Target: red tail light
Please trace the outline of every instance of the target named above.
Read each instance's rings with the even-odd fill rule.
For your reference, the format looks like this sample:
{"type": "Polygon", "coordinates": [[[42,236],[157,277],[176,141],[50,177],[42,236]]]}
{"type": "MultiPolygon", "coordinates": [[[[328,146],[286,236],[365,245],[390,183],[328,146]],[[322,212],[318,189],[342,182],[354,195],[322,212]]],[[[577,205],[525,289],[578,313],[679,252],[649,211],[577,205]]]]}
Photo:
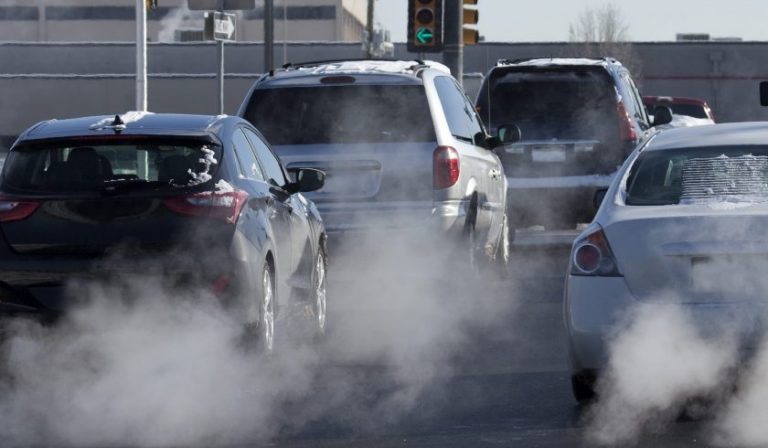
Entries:
{"type": "Polygon", "coordinates": [[[36,211],[40,204],[39,202],[27,201],[16,201],[0,197],[0,222],[9,222],[23,220],[29,217],[36,211]]]}
{"type": "Polygon", "coordinates": [[[208,192],[169,198],[165,200],[165,205],[172,211],[182,215],[204,217],[223,220],[231,224],[236,223],[243,206],[247,200],[248,194],[244,191],[240,190],[236,190],[231,192],[208,192]]]}
{"type": "Polygon", "coordinates": [[[602,227],[597,224],[592,224],[586,231],[586,235],[575,242],[571,260],[571,274],[575,275],[614,276],[621,276],[618,266],[602,227]]]}
{"type": "Polygon", "coordinates": [[[617,112],[619,119],[619,125],[620,139],[623,141],[629,141],[636,142],[638,137],[629,114],[622,102],[617,102],[617,112]]]}
{"type": "Polygon", "coordinates": [[[433,154],[433,182],[434,188],[439,189],[451,187],[458,181],[460,173],[460,162],[458,153],[454,148],[446,146],[438,146],[433,154]]]}

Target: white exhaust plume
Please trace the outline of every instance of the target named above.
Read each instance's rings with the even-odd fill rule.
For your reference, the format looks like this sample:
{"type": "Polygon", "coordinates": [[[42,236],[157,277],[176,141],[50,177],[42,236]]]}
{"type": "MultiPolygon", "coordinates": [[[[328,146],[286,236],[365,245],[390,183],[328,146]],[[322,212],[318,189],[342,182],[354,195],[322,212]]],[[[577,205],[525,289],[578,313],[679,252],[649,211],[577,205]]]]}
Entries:
{"type": "MultiPolygon", "coordinates": [[[[690,400],[710,396],[725,382],[727,375],[736,362],[736,338],[727,331],[705,332],[697,326],[681,307],[673,304],[643,304],[632,310],[610,345],[610,361],[605,375],[597,387],[600,399],[590,411],[587,438],[601,444],[627,444],[635,442],[646,431],[657,431],[674,421],[690,400]]],[[[729,325],[718,325],[718,329],[725,330],[729,325]]]]}
{"type": "MultiPolygon", "coordinates": [[[[90,446],[197,446],[265,442],[279,435],[295,434],[316,421],[326,421],[357,432],[375,432],[397,422],[416,406],[425,387],[436,388],[451,372],[451,360],[465,348],[467,327],[493,325],[508,317],[514,302],[506,298],[499,303],[489,284],[473,281],[466,272],[453,270],[446,260],[457,257],[452,244],[442,251],[426,244],[427,238],[399,238],[382,242],[373,237],[354,245],[353,252],[331,252],[331,287],[329,291],[329,333],[320,347],[297,340],[278,342],[278,353],[269,359],[243,349],[242,324],[207,293],[183,294],[163,288],[162,282],[148,276],[126,277],[105,286],[87,285],[89,304],[73,312],[69,318],[50,328],[31,322],[15,322],[9,329],[8,353],[3,356],[9,376],[0,380],[0,417],[5,423],[0,431],[0,441],[16,445],[44,444],[90,446]]],[[[426,406],[419,414],[436,411],[426,406]]]]}

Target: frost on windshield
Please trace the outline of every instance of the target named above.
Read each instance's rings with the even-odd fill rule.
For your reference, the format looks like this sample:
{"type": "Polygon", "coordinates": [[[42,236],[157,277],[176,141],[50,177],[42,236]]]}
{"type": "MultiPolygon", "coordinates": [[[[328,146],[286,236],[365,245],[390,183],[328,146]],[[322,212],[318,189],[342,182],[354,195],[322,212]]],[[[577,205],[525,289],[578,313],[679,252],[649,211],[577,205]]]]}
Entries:
{"type": "Polygon", "coordinates": [[[745,155],[736,157],[729,157],[724,155],[712,158],[696,158],[685,161],[681,167],[682,189],[680,204],[740,203],[745,204],[768,202],[768,156],[745,155]]]}
{"type": "Polygon", "coordinates": [[[187,185],[192,186],[198,185],[210,181],[212,177],[210,173],[212,165],[216,165],[218,162],[215,157],[215,152],[206,146],[201,147],[202,156],[199,160],[199,163],[203,165],[203,169],[199,172],[195,172],[191,169],[188,170],[188,174],[190,175],[190,179],[187,185]]]}

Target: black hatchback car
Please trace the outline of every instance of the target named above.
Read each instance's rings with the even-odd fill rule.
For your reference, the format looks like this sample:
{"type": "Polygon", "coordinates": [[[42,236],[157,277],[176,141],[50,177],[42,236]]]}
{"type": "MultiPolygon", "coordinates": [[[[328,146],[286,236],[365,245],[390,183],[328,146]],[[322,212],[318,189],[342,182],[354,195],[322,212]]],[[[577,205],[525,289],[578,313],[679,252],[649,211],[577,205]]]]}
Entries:
{"type": "Polygon", "coordinates": [[[140,273],[158,259],[165,277],[173,278],[175,286],[202,289],[226,300],[266,351],[274,349],[276,314],[296,307],[312,317],[313,332],[325,331],[326,296],[325,289],[326,268],[325,229],[316,207],[300,193],[322,187],[325,173],[310,169],[296,170],[292,181],[259,132],[247,122],[235,117],[161,114],[130,112],[121,116],[101,116],[41,122],[22,133],[6,158],[0,186],[0,314],[58,315],[78,302],[71,286],[130,272],[140,273]]]}

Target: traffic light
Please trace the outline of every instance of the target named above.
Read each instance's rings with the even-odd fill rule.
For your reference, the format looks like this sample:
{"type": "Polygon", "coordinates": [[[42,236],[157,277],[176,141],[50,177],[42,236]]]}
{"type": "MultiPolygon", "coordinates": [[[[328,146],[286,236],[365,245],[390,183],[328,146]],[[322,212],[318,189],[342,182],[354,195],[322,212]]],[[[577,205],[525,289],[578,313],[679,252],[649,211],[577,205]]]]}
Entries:
{"type": "Polygon", "coordinates": [[[430,52],[441,52],[443,49],[443,0],[409,0],[408,7],[408,51],[417,53],[430,52]]]}
{"type": "Polygon", "coordinates": [[[463,25],[462,29],[463,33],[463,41],[464,45],[473,45],[477,44],[480,38],[477,26],[479,19],[479,12],[477,8],[478,0],[463,0],[463,25]]]}
{"type": "Polygon", "coordinates": [[[148,9],[153,9],[157,7],[157,4],[158,0],[145,0],[147,10],[148,9]]]}

